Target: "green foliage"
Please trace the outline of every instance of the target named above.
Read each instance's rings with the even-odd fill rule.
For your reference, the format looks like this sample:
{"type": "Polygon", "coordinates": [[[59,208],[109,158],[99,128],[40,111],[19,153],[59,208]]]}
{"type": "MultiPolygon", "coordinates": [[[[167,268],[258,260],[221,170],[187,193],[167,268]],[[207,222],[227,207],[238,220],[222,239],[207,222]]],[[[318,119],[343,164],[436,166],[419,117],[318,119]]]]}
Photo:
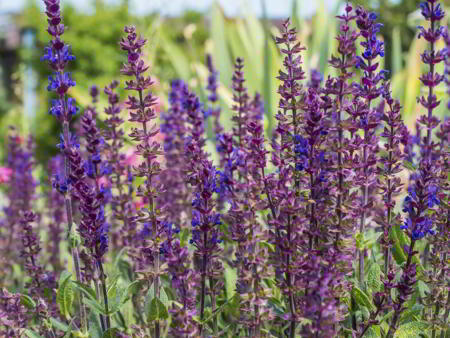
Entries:
{"type": "Polygon", "coordinates": [[[21,304],[23,305],[27,308],[31,310],[35,309],[36,307],[36,303],[32,298],[27,295],[23,294],[21,294],[21,304]]]}
{"type": "Polygon", "coordinates": [[[57,319],[52,317],[51,319],[50,317],[50,321],[53,327],[54,328],[61,331],[66,332],[64,333],[70,332],[70,331],[72,327],[72,323],[69,324],[71,325],[66,325],[66,324],[57,319]]]}
{"type": "Polygon", "coordinates": [[[45,338],[43,337],[34,331],[29,329],[25,329],[24,331],[25,335],[29,338],[45,338]]]}
{"type": "Polygon", "coordinates": [[[383,285],[381,281],[381,269],[378,263],[372,263],[369,268],[367,276],[367,282],[369,286],[373,291],[378,292],[382,290],[383,285]]]}
{"type": "Polygon", "coordinates": [[[380,327],[377,325],[373,325],[367,330],[363,337],[364,338],[377,338],[381,337],[380,331],[380,327]]]}
{"type": "Polygon", "coordinates": [[[357,287],[353,287],[352,290],[352,295],[358,305],[366,307],[367,309],[371,311],[375,310],[375,306],[373,305],[371,300],[369,296],[363,291],[357,287]]]}
{"type": "Polygon", "coordinates": [[[120,332],[119,331],[117,328],[111,328],[107,330],[106,330],[103,334],[102,338],[116,338],[116,334],[120,332]]]}
{"type": "Polygon", "coordinates": [[[415,304],[411,307],[406,309],[401,315],[400,320],[400,324],[404,324],[410,322],[415,321],[420,317],[423,310],[424,310],[424,306],[420,304],[415,304]]]}
{"type": "Polygon", "coordinates": [[[94,290],[89,286],[85,284],[81,283],[77,281],[72,281],[72,282],[77,289],[81,292],[82,292],[90,299],[96,299],[97,297],[95,290],[94,290]]]}
{"type": "Polygon", "coordinates": [[[61,274],[60,284],[58,289],[56,302],[58,303],[61,315],[69,319],[71,315],[72,306],[74,297],[73,285],[71,281],[71,274],[61,274]]]}
{"type": "Polygon", "coordinates": [[[94,312],[97,314],[108,315],[112,314],[111,313],[111,311],[106,312],[105,308],[104,308],[103,304],[102,304],[96,300],[88,298],[83,298],[83,302],[94,312]]]}
{"type": "Polygon", "coordinates": [[[225,271],[224,275],[225,281],[225,286],[226,292],[228,299],[232,298],[235,294],[236,290],[236,286],[237,276],[236,270],[227,265],[225,265],[225,271]]]}
{"type": "Polygon", "coordinates": [[[394,338],[418,338],[423,337],[423,335],[426,331],[430,325],[426,322],[422,321],[413,321],[408,323],[407,323],[400,326],[398,328],[394,335],[394,338]]]}
{"type": "Polygon", "coordinates": [[[150,303],[149,312],[147,313],[147,317],[150,322],[159,320],[163,320],[167,319],[169,315],[166,307],[163,303],[162,301],[157,298],[153,298],[150,303]]]}
{"type": "Polygon", "coordinates": [[[89,324],[89,338],[102,338],[103,333],[102,332],[101,326],[99,322],[99,317],[97,312],[92,311],[89,316],[88,318],[89,324]]]}

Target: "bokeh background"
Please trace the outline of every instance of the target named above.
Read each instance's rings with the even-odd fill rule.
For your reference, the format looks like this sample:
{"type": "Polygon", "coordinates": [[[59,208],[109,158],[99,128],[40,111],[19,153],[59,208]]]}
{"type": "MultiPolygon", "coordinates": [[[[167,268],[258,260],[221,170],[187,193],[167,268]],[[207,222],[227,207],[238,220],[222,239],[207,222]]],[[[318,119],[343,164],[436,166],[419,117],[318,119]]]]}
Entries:
{"type": "MultiPolygon", "coordinates": [[[[154,90],[160,98],[160,110],[167,108],[167,95],[172,78],[183,78],[201,97],[205,95],[207,72],[204,62],[206,53],[211,53],[215,64],[219,71],[221,84],[219,90],[223,112],[222,123],[229,125],[228,112],[231,105],[230,85],[234,59],[239,56],[244,58],[247,84],[251,93],[259,91],[265,99],[265,127],[268,135],[273,127],[278,99],[276,91],[278,84],[275,78],[281,65],[281,58],[273,40],[283,19],[289,16],[298,30],[300,39],[307,49],[304,55],[304,67],[308,75],[312,69],[320,70],[325,76],[332,75],[333,69],[327,66],[327,61],[336,49],[337,20],[333,17],[343,9],[344,2],[337,0],[171,0],[109,0],[62,0],[64,21],[67,28],[64,38],[70,44],[77,58],[71,67],[77,86],[69,92],[77,101],[81,109],[90,102],[88,91],[90,86],[96,85],[102,88],[113,79],[123,80],[118,72],[125,56],[117,44],[123,33],[123,25],[135,24],[139,32],[149,40],[144,54],[151,66],[151,72],[156,81],[154,90]]],[[[26,0],[0,0],[0,134],[0,158],[4,156],[6,135],[9,125],[15,125],[24,133],[32,133],[36,137],[38,162],[44,163],[56,153],[60,126],[47,112],[50,98],[46,90],[49,67],[40,61],[43,48],[49,40],[42,4],[38,1],[26,0]]],[[[419,0],[354,0],[353,4],[362,4],[379,14],[383,27],[381,34],[385,42],[386,57],[384,67],[389,70],[394,96],[400,100],[404,108],[403,113],[408,126],[414,129],[414,121],[422,112],[416,102],[421,90],[419,76],[425,70],[420,61],[420,53],[425,49],[425,41],[417,39],[417,26],[423,24],[418,8],[419,0]]],[[[437,93],[445,102],[445,87],[439,87],[437,93]]],[[[446,105],[442,104],[438,113],[442,117],[447,114],[446,105]]],[[[209,147],[214,151],[213,134],[209,132],[209,147]]],[[[441,1],[450,13],[450,0],[441,1]]],[[[106,103],[103,96],[99,103],[99,112],[106,103]]]]}

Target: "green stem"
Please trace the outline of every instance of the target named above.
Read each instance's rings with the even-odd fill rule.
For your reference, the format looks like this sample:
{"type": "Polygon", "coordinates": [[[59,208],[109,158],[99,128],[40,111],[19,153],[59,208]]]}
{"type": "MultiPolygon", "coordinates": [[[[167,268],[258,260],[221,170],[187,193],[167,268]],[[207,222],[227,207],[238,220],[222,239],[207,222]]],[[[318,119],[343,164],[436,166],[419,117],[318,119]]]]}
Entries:
{"type": "MultiPolygon", "coordinates": [[[[100,281],[96,280],[95,282],[94,280],[95,289],[97,297],[99,297],[100,293],[100,281]]],[[[104,319],[102,314],[99,314],[99,317],[101,326],[103,333],[106,329],[104,319]]]]}
{"type": "MultiPolygon", "coordinates": [[[[211,307],[212,314],[215,314],[216,311],[216,306],[215,287],[215,282],[213,277],[211,276],[210,275],[209,281],[210,287],[211,307]]],[[[214,337],[218,336],[217,335],[218,326],[217,325],[217,317],[218,316],[214,315],[212,319],[213,321],[213,329],[214,337]]]]}
{"type": "MultiPolygon", "coordinates": [[[[105,312],[107,313],[109,312],[108,301],[107,289],[106,284],[106,276],[104,273],[103,266],[100,258],[97,261],[98,268],[99,268],[101,284],[102,288],[104,305],[105,307],[105,312]]],[[[107,331],[111,326],[109,313],[105,317],[105,325],[107,331]]]]}

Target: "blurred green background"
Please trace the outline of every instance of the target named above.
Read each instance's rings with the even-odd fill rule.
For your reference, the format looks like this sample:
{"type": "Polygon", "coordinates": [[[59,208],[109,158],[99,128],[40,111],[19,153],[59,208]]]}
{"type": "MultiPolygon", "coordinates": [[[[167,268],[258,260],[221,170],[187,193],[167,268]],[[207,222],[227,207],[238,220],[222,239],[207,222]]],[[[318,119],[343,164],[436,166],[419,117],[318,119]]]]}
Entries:
{"type": "MultiPolygon", "coordinates": [[[[161,97],[162,109],[167,108],[167,95],[171,79],[183,78],[201,97],[205,97],[207,70],[204,64],[205,52],[211,53],[215,64],[221,74],[219,92],[223,111],[222,122],[229,127],[229,108],[231,104],[231,94],[230,85],[234,59],[239,56],[244,58],[247,84],[251,93],[258,91],[264,96],[266,109],[265,122],[267,134],[272,130],[278,100],[276,75],[281,65],[281,57],[273,41],[273,36],[278,34],[278,27],[283,19],[273,9],[277,2],[273,0],[261,0],[256,11],[243,3],[230,15],[217,3],[207,0],[201,11],[187,10],[173,15],[158,10],[139,15],[139,9],[131,10],[130,2],[126,0],[116,1],[112,4],[97,0],[90,1],[88,10],[77,8],[63,1],[63,17],[67,29],[63,39],[71,45],[76,58],[70,68],[77,83],[70,93],[82,108],[90,102],[88,88],[94,84],[102,88],[113,79],[123,80],[118,72],[125,57],[118,45],[124,25],[135,24],[139,32],[149,40],[144,54],[151,67],[151,73],[157,81],[154,91],[161,97]]],[[[25,133],[31,132],[36,136],[38,161],[44,162],[57,151],[55,145],[58,141],[59,127],[58,122],[47,114],[50,95],[46,90],[49,68],[39,60],[43,49],[49,39],[46,29],[46,22],[42,7],[36,1],[27,1],[17,12],[0,11],[0,131],[3,136],[0,140],[0,157],[4,154],[7,127],[12,123],[25,133]]],[[[385,41],[386,54],[384,67],[390,71],[394,95],[402,102],[407,125],[412,127],[421,110],[415,101],[421,90],[418,77],[425,69],[420,60],[420,54],[426,47],[424,40],[416,40],[416,26],[423,23],[418,9],[419,0],[385,0],[371,1],[359,0],[352,2],[361,4],[380,14],[380,20],[384,25],[381,34],[385,41]]],[[[304,54],[304,67],[308,75],[311,69],[320,70],[326,76],[333,75],[333,69],[327,66],[327,61],[335,51],[338,21],[333,17],[342,10],[343,2],[335,0],[315,0],[315,12],[305,11],[307,0],[288,0],[282,12],[290,16],[299,33],[299,38],[308,49],[304,54]]],[[[437,113],[442,116],[448,113],[443,103],[437,113]]],[[[106,101],[103,95],[100,100],[98,110],[102,111],[106,101]]],[[[444,86],[436,91],[446,102],[444,86]]],[[[441,1],[446,9],[450,9],[450,0],[441,1]]]]}

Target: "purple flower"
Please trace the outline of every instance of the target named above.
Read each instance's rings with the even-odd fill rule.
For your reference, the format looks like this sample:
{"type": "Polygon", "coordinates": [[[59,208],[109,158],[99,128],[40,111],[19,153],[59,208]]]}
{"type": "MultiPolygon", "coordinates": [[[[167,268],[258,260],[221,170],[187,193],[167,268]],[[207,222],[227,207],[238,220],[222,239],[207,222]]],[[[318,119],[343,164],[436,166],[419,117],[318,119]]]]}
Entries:
{"type": "Polygon", "coordinates": [[[435,1],[431,0],[429,0],[425,2],[421,2],[420,5],[421,13],[424,18],[429,21],[438,21],[444,18],[445,14],[445,13],[442,9],[440,3],[435,4],[435,1]]]}
{"type": "Polygon", "coordinates": [[[66,93],[70,87],[72,87],[76,85],[75,81],[72,80],[71,73],[63,73],[65,74],[54,73],[53,75],[48,77],[49,85],[47,86],[47,90],[50,91],[54,91],[61,96],[65,94],[67,94],[66,93]]]}
{"type": "MultiPolygon", "coordinates": [[[[78,149],[80,146],[80,145],[75,134],[69,133],[69,147],[74,147],[78,149]]],[[[66,145],[64,140],[64,136],[61,132],[60,137],[60,143],[59,143],[55,146],[61,150],[62,150],[66,149],[66,145]]]]}

